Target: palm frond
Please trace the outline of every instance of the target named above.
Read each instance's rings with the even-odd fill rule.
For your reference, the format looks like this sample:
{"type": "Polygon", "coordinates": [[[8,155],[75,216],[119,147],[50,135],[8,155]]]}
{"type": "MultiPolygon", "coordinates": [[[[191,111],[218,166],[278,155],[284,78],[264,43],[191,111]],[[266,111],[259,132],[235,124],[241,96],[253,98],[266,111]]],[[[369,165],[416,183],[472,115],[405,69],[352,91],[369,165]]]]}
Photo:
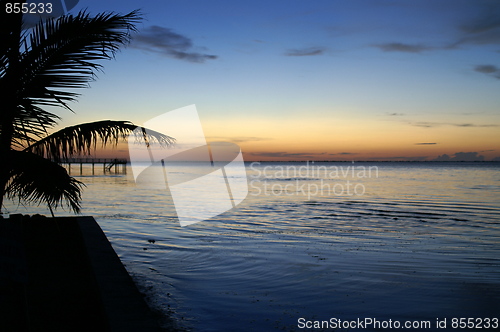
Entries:
{"type": "MultiPolygon", "coordinates": [[[[104,146],[108,145],[115,146],[121,141],[125,141],[129,134],[133,133],[137,126],[130,122],[126,121],[120,121],[105,120],[88,123],[67,127],[58,131],[39,140],[28,147],[25,150],[50,159],[59,162],[63,161],[76,155],[81,155],[90,154],[97,146],[99,142],[104,146]]],[[[147,143],[154,142],[167,147],[174,143],[175,139],[169,136],[148,129],[142,128],[139,135],[136,139],[144,139],[147,143]]]]}
{"type": "Polygon", "coordinates": [[[96,72],[103,67],[97,61],[112,58],[120,47],[129,42],[131,34],[136,29],[134,24],[140,20],[137,10],[125,15],[110,13],[103,13],[93,17],[84,11],[74,15],[65,15],[58,18],[41,21],[30,33],[24,32],[19,35],[20,26],[13,24],[21,17],[16,14],[4,15],[2,10],[0,26],[5,27],[5,31],[0,31],[0,90],[4,94],[0,110],[0,136],[6,127],[14,127],[7,132],[22,132],[12,144],[17,147],[25,147],[32,143],[34,139],[43,137],[60,119],[56,114],[40,109],[46,106],[57,106],[69,109],[67,102],[74,101],[79,94],[67,89],[86,87],[95,77],[96,72]],[[19,141],[21,137],[25,138],[32,137],[26,142],[19,141]]]}
{"type": "Polygon", "coordinates": [[[17,148],[24,148],[38,139],[44,137],[48,134],[47,129],[56,125],[60,117],[52,113],[48,112],[37,106],[22,102],[24,103],[20,105],[16,117],[13,118],[12,123],[14,131],[14,136],[12,139],[12,144],[17,148]]]}
{"type": "Polygon", "coordinates": [[[16,198],[20,201],[46,204],[52,208],[56,208],[64,203],[72,210],[77,213],[80,211],[81,191],[84,184],[70,176],[64,167],[49,160],[29,152],[13,150],[9,152],[10,164],[9,180],[7,184],[5,192],[10,199],[16,198]]]}
{"type": "Polygon", "coordinates": [[[29,48],[21,55],[20,64],[21,69],[22,96],[30,99],[32,103],[39,105],[50,105],[65,106],[65,102],[74,100],[79,94],[67,91],[66,89],[87,87],[89,82],[94,78],[95,72],[102,67],[95,61],[113,58],[119,47],[129,42],[131,32],[136,30],[134,23],[139,20],[138,12],[134,11],[125,15],[110,13],[102,13],[92,17],[83,10],[75,16],[71,15],[65,15],[57,19],[49,19],[37,25],[29,36],[29,48]]]}

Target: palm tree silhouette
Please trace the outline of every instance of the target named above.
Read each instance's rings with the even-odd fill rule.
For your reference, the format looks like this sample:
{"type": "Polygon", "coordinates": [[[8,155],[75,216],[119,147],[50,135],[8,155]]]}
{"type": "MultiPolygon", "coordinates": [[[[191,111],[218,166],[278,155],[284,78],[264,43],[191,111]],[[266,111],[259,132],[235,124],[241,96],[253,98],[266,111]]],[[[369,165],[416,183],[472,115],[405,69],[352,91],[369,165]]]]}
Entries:
{"type": "MultiPolygon", "coordinates": [[[[128,43],[140,17],[137,11],[124,15],[113,13],[102,13],[92,17],[84,11],[74,15],[68,15],[42,21],[31,30],[23,30],[22,13],[6,13],[5,6],[8,1],[2,0],[0,10],[0,172],[0,211],[5,197],[22,201],[47,204],[51,211],[64,203],[76,213],[80,211],[81,193],[84,184],[70,176],[61,163],[73,155],[91,154],[98,142],[103,145],[115,145],[138,127],[127,121],[100,121],[73,126],[48,134],[61,118],[53,112],[54,106],[71,110],[67,103],[75,100],[78,95],[70,89],[87,87],[101,66],[97,61],[112,58],[120,47],[128,43]]],[[[167,146],[173,143],[174,138],[143,128],[140,135],[147,143],[154,142],[167,146]]]]}

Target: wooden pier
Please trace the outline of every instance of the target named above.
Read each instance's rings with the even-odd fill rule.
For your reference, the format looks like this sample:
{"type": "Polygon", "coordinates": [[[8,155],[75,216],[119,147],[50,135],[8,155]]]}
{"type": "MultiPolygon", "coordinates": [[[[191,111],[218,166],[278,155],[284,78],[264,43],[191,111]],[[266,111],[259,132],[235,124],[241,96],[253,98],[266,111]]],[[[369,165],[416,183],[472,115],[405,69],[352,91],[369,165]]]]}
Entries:
{"type": "Polygon", "coordinates": [[[126,174],[126,169],[127,159],[116,159],[94,158],[73,158],[69,159],[62,163],[64,165],[68,165],[68,173],[71,173],[72,168],[71,166],[75,164],[79,166],[79,171],[80,175],[83,175],[83,164],[91,165],[92,175],[95,175],[95,165],[102,165],[103,173],[112,172],[113,170],[115,174],[126,174]]]}

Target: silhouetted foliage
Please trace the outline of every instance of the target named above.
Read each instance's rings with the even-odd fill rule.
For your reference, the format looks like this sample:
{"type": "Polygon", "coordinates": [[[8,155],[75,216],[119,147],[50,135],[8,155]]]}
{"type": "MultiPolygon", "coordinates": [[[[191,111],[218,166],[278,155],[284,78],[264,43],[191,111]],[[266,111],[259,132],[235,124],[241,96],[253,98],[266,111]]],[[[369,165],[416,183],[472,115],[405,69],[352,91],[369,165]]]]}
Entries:
{"type": "MultiPolygon", "coordinates": [[[[0,209],[3,204],[4,196],[21,201],[44,203],[54,209],[64,203],[75,212],[79,212],[83,184],[69,175],[61,163],[72,156],[90,153],[99,144],[113,146],[138,127],[127,121],[100,121],[68,127],[53,133],[48,134],[61,119],[53,112],[54,106],[71,110],[68,104],[79,96],[70,89],[87,87],[102,66],[96,61],[113,58],[118,49],[128,43],[140,17],[137,10],[125,15],[113,13],[102,13],[92,17],[84,11],[74,15],[65,15],[55,19],[44,20],[30,30],[23,30],[21,14],[8,13],[0,9],[0,89],[2,97],[0,105],[0,209]]],[[[143,128],[142,133],[148,140],[169,146],[174,141],[171,137],[143,128]]],[[[6,1],[1,0],[1,9],[5,8],[6,1]]]]}

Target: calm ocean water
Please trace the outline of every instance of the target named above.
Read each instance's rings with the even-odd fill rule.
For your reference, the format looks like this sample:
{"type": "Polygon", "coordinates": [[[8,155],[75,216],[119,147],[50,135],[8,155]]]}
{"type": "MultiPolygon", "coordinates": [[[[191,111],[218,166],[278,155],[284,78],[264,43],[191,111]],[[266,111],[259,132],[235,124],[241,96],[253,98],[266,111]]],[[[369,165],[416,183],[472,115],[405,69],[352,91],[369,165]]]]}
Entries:
{"type": "MultiPolygon", "coordinates": [[[[84,167],[84,175],[78,178],[86,184],[83,202],[83,215],[94,215],[152,306],[176,321],[177,328],[196,331],[301,330],[299,322],[336,319],[349,320],[371,318],[381,321],[430,321],[435,328],[436,319],[448,318],[448,328],[453,317],[500,318],[500,163],[272,163],[248,164],[249,195],[240,205],[210,220],[180,228],[169,192],[138,187],[134,183],[131,173],[88,176],[89,170],[84,167]]],[[[43,207],[18,208],[8,205],[10,213],[40,212],[49,215],[43,207]]]]}

